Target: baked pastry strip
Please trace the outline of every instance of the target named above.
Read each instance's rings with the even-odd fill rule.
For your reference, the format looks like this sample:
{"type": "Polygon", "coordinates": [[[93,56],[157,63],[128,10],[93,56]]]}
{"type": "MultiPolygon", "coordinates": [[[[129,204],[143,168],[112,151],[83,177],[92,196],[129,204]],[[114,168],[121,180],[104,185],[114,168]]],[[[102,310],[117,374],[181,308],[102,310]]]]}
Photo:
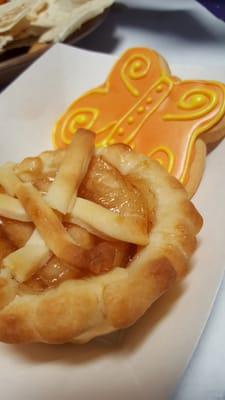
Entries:
{"type": "MultiPolygon", "coordinates": [[[[66,216],[66,221],[81,226],[91,233],[106,240],[114,239],[139,245],[146,245],[148,242],[148,235],[140,229],[140,225],[136,224],[135,217],[129,217],[122,216],[103,207],[95,203],[85,199],[77,197],[75,205],[71,213],[66,216]]],[[[32,219],[25,210],[20,201],[5,194],[0,194],[0,216],[11,218],[15,220],[28,222],[33,220],[32,219]]]]}
{"type": "Polygon", "coordinates": [[[27,222],[31,221],[30,217],[28,215],[25,211],[19,200],[6,194],[2,193],[0,193],[0,216],[13,219],[15,220],[27,222]]]}
{"type": "Polygon", "coordinates": [[[28,279],[42,266],[48,261],[52,254],[48,248],[36,228],[33,233],[25,245],[25,246],[11,253],[6,257],[2,261],[3,265],[9,269],[18,282],[22,283],[28,279]]]}
{"type": "Polygon", "coordinates": [[[91,201],[78,197],[72,212],[68,216],[68,221],[78,224],[97,236],[107,239],[114,239],[143,246],[148,243],[148,233],[141,229],[140,224],[136,222],[136,218],[132,216],[124,216],[109,210],[91,201]]]}
{"type": "Polygon", "coordinates": [[[12,196],[15,196],[16,186],[20,183],[20,179],[15,175],[14,171],[13,171],[16,164],[14,163],[9,162],[7,163],[6,163],[0,167],[0,185],[5,189],[6,193],[7,193],[12,196]]]}
{"type": "Polygon", "coordinates": [[[64,214],[68,212],[72,209],[76,199],[77,191],[87,171],[89,163],[94,152],[95,134],[91,131],[79,129],[67,151],[54,180],[51,185],[45,198],[50,207],[64,214]]]}

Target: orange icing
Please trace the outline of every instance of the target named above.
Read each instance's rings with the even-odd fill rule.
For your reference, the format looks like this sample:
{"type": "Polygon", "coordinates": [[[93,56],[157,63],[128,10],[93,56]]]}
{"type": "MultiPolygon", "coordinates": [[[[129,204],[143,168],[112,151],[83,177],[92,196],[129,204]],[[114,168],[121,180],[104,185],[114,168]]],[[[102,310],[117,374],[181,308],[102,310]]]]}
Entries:
{"type": "Polygon", "coordinates": [[[53,136],[54,143],[57,148],[63,148],[70,142],[78,127],[93,129],[97,134],[96,145],[100,146],[120,142],[126,143],[136,150],[142,152],[159,161],[168,171],[179,179],[185,184],[189,177],[189,171],[194,152],[195,144],[197,137],[217,124],[225,116],[225,85],[217,82],[203,81],[182,81],[175,77],[170,76],[169,70],[155,51],[144,48],[135,48],[127,50],[114,66],[105,84],[90,91],[74,102],[60,118],[54,127],[53,136]]]}

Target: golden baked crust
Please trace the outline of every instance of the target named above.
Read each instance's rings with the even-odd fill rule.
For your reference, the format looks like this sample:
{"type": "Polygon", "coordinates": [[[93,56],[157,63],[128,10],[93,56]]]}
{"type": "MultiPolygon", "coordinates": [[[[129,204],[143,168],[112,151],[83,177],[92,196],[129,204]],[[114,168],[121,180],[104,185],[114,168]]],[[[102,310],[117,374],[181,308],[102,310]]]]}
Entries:
{"type": "Polygon", "coordinates": [[[175,280],[183,276],[187,269],[188,259],[195,249],[196,245],[196,235],[202,226],[202,219],[193,204],[189,201],[185,190],[177,180],[169,175],[158,163],[136,153],[127,146],[119,144],[96,150],[104,159],[119,170],[121,174],[131,177],[138,187],[146,193],[152,193],[148,197],[150,210],[153,195],[155,199],[154,222],[149,234],[149,244],[139,248],[135,256],[125,269],[118,267],[104,274],[83,279],[68,280],[55,287],[39,293],[29,293],[17,291],[18,285],[5,268],[0,269],[0,340],[9,343],[36,342],[53,343],[61,343],[70,342],[77,343],[86,342],[97,336],[130,326],[147,310],[152,303],[171,287],[175,280]]]}

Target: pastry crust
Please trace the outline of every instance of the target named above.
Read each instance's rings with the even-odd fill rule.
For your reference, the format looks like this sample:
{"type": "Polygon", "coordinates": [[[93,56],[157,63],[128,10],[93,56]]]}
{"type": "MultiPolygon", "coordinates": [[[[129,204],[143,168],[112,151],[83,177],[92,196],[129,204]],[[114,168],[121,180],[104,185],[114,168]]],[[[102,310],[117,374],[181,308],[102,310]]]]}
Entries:
{"type": "MultiPolygon", "coordinates": [[[[0,271],[0,340],[9,343],[36,342],[53,343],[61,343],[70,342],[77,343],[86,342],[97,336],[105,334],[134,324],[144,313],[154,301],[170,288],[173,283],[184,275],[187,269],[188,260],[196,247],[196,236],[202,225],[202,219],[192,203],[188,199],[185,189],[175,178],[170,176],[157,162],[136,153],[127,146],[122,144],[117,144],[97,151],[108,162],[119,170],[123,175],[127,175],[135,181],[140,190],[153,193],[155,200],[154,222],[149,234],[149,245],[139,248],[135,256],[126,268],[118,267],[104,274],[83,279],[67,280],[56,287],[37,294],[29,294],[17,291],[17,284],[3,267],[0,271]]],[[[149,196],[149,208],[151,209],[152,196],[149,196]]]]}
{"type": "Polygon", "coordinates": [[[189,178],[185,184],[185,188],[188,194],[188,198],[192,198],[198,187],[201,181],[205,166],[205,161],[206,157],[207,149],[205,142],[201,139],[197,139],[195,145],[195,149],[193,158],[189,173],[189,178]]]}

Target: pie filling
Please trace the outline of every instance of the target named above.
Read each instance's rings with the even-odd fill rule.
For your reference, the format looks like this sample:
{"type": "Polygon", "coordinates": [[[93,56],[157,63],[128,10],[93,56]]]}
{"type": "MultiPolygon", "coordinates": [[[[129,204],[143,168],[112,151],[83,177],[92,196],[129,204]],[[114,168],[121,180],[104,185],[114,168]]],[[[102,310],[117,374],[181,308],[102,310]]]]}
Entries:
{"type": "Polygon", "coordinates": [[[58,285],[65,280],[85,278],[105,273],[116,267],[126,268],[142,246],[147,245],[150,231],[154,216],[154,198],[152,194],[153,204],[151,210],[146,199],[146,193],[141,183],[136,181],[129,175],[122,175],[118,169],[111,165],[100,155],[96,155],[94,148],[95,137],[93,133],[83,130],[75,135],[72,143],[65,152],[60,150],[44,152],[40,156],[27,158],[19,164],[13,164],[7,163],[0,168],[0,254],[1,268],[7,268],[19,284],[19,290],[25,292],[39,292],[58,285]]]}

